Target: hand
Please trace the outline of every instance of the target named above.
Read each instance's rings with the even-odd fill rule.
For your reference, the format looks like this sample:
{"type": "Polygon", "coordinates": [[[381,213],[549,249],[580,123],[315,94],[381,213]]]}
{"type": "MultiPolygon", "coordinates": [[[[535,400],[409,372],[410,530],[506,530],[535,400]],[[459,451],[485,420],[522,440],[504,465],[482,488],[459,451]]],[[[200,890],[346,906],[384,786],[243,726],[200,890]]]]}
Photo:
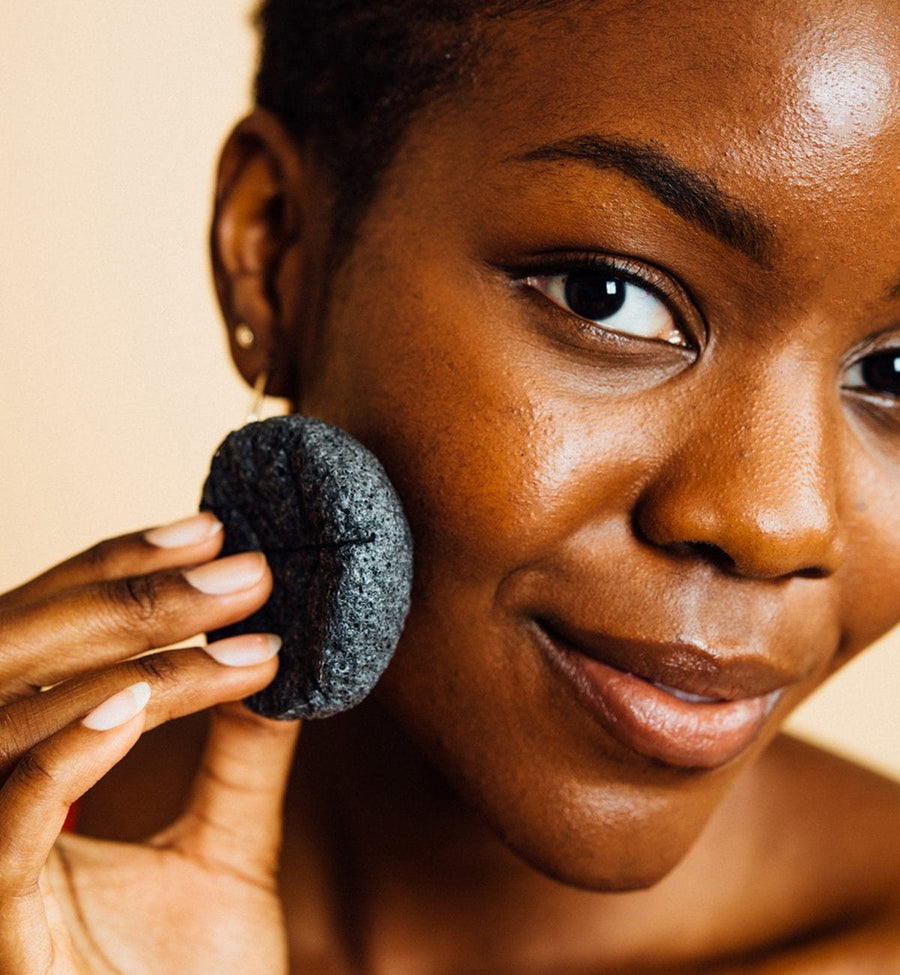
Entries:
{"type": "Polygon", "coordinates": [[[221,525],[206,513],[168,527],[106,541],[0,598],[0,973],[15,975],[69,975],[89,973],[206,975],[255,972],[276,975],[287,971],[286,941],[276,879],[281,832],[281,803],[299,726],[262,719],[235,701],[264,687],[275,675],[278,639],[264,634],[235,638],[203,647],[146,653],[247,616],[267,600],[272,578],[261,554],[249,553],[211,562],[222,547],[221,525]],[[60,833],[68,808],[129,751],[144,730],[176,717],[213,707],[209,740],[185,811],[170,828],[140,844],[109,843],[60,833]]]}

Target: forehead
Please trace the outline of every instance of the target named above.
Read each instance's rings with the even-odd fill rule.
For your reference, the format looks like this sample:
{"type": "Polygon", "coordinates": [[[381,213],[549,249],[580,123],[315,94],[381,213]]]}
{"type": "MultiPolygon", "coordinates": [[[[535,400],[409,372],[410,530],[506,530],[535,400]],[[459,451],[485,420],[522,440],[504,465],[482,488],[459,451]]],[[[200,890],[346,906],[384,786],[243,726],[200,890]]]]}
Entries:
{"type": "Polygon", "coordinates": [[[871,248],[875,231],[880,241],[895,238],[900,220],[900,3],[830,0],[707,0],[679,3],[656,0],[550,4],[544,10],[500,18],[484,27],[481,59],[470,80],[434,104],[410,129],[440,147],[428,162],[436,181],[462,194],[486,193],[507,194],[513,183],[520,207],[539,205],[549,181],[567,182],[571,199],[603,205],[588,166],[568,166],[540,174],[545,188],[532,191],[534,167],[510,167],[510,163],[540,146],[592,132],[659,149],[681,165],[713,180],[727,194],[761,216],[796,267],[797,260],[820,261],[824,241],[832,245],[831,266],[872,265],[873,276],[896,278],[900,248],[871,248]]]}
{"type": "Polygon", "coordinates": [[[594,3],[554,4],[538,14],[507,17],[493,23],[487,33],[486,66],[494,81],[505,75],[511,92],[528,96],[535,109],[551,117],[558,112],[592,113],[601,105],[608,122],[627,124],[634,116],[652,118],[660,138],[688,138],[706,128],[752,142],[761,131],[770,137],[788,139],[799,131],[823,147],[849,146],[881,130],[896,108],[900,83],[900,3],[861,0],[705,0],[677,3],[666,0],[603,0],[594,3]]]}

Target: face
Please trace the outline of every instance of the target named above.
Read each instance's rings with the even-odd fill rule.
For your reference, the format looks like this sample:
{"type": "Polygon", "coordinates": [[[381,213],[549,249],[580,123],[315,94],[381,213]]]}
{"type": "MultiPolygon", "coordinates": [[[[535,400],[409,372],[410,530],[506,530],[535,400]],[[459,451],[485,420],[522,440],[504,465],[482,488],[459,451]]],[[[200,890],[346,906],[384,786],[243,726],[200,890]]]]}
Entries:
{"type": "Polygon", "coordinates": [[[413,608],[398,653],[378,689],[382,701],[513,847],[539,868],[572,883],[617,890],[656,881],[682,857],[731,782],[771,739],[784,716],[824,678],[900,619],[900,336],[900,8],[890,2],[610,3],[562,7],[493,24],[475,81],[432,104],[415,119],[338,277],[312,365],[305,361],[299,409],[344,426],[379,454],[405,502],[418,549],[413,608]]]}

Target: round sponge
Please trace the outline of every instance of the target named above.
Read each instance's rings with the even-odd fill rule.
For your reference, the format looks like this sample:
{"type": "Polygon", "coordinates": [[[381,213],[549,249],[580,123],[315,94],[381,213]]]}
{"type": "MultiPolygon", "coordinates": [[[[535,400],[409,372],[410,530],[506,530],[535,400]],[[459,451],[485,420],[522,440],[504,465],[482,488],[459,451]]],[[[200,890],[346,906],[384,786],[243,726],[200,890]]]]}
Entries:
{"type": "Polygon", "coordinates": [[[229,435],[214,455],[202,496],[201,509],[213,511],[225,528],[223,555],[252,550],[264,551],[274,575],[274,590],[268,602],[250,617],[209,635],[211,639],[251,632],[273,632],[283,639],[278,673],[271,684],[245,702],[259,714],[282,719],[326,717],[354,706],[371,691],[390,659],[397,644],[409,606],[413,564],[411,534],[399,500],[378,459],[344,431],[321,421],[295,414],[253,423],[229,435]]]}

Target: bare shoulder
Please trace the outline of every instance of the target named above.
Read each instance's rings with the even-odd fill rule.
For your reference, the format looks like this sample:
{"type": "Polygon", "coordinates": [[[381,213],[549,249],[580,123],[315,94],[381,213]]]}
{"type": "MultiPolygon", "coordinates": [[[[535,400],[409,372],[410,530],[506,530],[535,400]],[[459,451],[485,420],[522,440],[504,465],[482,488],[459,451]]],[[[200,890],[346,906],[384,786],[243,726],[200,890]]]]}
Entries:
{"type": "Polygon", "coordinates": [[[712,831],[727,840],[722,847],[744,864],[740,896],[744,922],[757,930],[742,932],[749,941],[772,946],[755,964],[739,969],[766,972],[876,972],[900,972],[900,783],[811,744],[783,735],[776,740],[723,806],[722,816],[712,831]]]}
{"type": "Polygon", "coordinates": [[[900,783],[812,744],[787,735],[781,735],[773,743],[749,777],[748,787],[756,793],[763,824],[772,835],[802,847],[808,867],[843,877],[850,887],[868,891],[871,897],[879,887],[885,891],[895,891],[900,875],[900,783]]]}

